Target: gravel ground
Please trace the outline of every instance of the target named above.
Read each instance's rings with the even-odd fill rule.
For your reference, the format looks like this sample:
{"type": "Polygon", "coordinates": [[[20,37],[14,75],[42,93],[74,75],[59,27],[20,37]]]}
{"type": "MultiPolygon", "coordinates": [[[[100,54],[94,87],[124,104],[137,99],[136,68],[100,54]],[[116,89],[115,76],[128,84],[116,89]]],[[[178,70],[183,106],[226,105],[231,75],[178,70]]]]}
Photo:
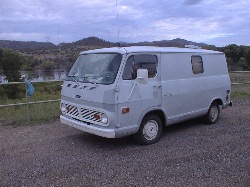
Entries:
{"type": "Polygon", "coordinates": [[[210,186],[249,186],[250,182],[250,100],[241,99],[234,101],[234,106],[222,111],[220,118],[217,124],[209,126],[203,124],[200,119],[190,121],[173,126],[165,128],[162,138],[158,143],[147,146],[143,146],[137,145],[132,137],[128,137],[120,139],[108,139],[88,134],[67,126],[61,125],[59,121],[48,124],[29,126],[21,126],[14,128],[10,126],[4,126],[0,125],[0,186],[115,186],[210,186]]]}

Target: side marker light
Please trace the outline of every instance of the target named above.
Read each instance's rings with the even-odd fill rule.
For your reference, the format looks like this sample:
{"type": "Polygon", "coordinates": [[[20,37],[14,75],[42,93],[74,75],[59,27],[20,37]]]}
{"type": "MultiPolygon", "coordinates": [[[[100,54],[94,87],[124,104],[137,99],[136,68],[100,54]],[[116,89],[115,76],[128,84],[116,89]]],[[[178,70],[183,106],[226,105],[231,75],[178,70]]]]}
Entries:
{"type": "Polygon", "coordinates": [[[122,112],[123,114],[128,113],[129,113],[129,108],[127,107],[123,108],[122,107],[122,112]]]}

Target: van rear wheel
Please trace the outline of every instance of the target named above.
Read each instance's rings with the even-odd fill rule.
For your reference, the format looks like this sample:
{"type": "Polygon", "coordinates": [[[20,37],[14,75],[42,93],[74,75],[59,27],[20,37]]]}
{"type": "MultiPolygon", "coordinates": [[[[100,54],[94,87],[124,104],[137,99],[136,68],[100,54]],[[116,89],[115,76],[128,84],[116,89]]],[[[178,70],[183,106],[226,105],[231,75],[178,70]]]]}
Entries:
{"type": "Polygon", "coordinates": [[[152,114],[145,116],[138,131],[135,135],[135,138],[138,143],[142,144],[147,145],[155,143],[160,139],[162,131],[162,122],[160,118],[156,115],[152,114]]]}
{"type": "Polygon", "coordinates": [[[206,115],[205,116],[205,120],[206,124],[214,124],[218,121],[220,112],[220,108],[218,103],[217,102],[213,102],[210,107],[206,115]]]}

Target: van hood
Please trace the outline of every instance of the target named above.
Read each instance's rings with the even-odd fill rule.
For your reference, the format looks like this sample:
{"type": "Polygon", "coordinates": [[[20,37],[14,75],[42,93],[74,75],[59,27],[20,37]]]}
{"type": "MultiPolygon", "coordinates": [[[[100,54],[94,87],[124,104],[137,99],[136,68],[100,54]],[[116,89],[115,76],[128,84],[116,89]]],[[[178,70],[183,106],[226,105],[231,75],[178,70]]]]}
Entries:
{"type": "Polygon", "coordinates": [[[70,102],[82,103],[83,101],[100,103],[105,104],[115,104],[115,85],[104,85],[100,84],[84,83],[80,82],[64,81],[64,82],[61,93],[62,99],[65,100],[72,101],[70,102]]]}

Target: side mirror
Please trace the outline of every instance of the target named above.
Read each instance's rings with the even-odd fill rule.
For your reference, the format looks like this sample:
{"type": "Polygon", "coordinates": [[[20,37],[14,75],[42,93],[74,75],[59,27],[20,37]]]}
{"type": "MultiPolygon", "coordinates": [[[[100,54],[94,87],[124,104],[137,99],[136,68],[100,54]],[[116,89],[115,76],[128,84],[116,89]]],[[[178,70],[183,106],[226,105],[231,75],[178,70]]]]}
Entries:
{"type": "Polygon", "coordinates": [[[137,79],[139,83],[147,83],[148,81],[148,70],[146,69],[138,69],[137,72],[137,79]]]}

